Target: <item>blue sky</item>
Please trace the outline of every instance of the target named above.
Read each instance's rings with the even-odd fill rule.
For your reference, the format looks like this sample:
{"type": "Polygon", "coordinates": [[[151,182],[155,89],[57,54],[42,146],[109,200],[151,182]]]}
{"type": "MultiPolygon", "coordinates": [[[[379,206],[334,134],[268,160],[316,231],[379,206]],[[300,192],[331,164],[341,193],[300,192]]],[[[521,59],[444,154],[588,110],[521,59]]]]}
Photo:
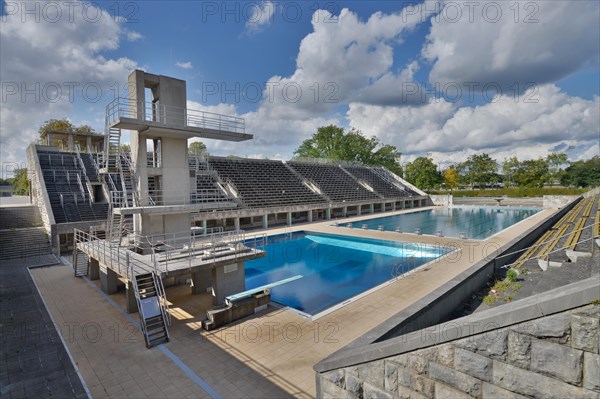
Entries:
{"type": "Polygon", "coordinates": [[[236,144],[206,140],[210,153],[288,159],[295,148],[320,126],[331,123],[360,129],[365,134],[397,146],[406,161],[428,153],[438,162],[459,162],[474,152],[488,152],[501,161],[512,154],[524,158],[538,158],[557,148],[567,148],[571,159],[588,158],[598,153],[600,76],[599,69],[600,3],[596,1],[512,2],[485,2],[429,1],[412,3],[387,1],[303,2],[233,2],[159,1],[78,3],[71,10],[62,2],[30,2],[26,11],[22,2],[5,2],[0,29],[2,103],[0,143],[2,162],[24,162],[26,145],[36,137],[37,128],[45,119],[67,117],[75,123],[86,123],[102,131],[105,105],[115,96],[117,86],[121,95],[128,73],[135,68],[186,80],[189,107],[242,116],[255,139],[250,143],[236,144]],[[66,94],[69,82],[77,83],[72,100],[66,94]],[[288,98],[300,88],[302,97],[288,98]],[[236,92],[225,95],[223,87],[236,92]]]}

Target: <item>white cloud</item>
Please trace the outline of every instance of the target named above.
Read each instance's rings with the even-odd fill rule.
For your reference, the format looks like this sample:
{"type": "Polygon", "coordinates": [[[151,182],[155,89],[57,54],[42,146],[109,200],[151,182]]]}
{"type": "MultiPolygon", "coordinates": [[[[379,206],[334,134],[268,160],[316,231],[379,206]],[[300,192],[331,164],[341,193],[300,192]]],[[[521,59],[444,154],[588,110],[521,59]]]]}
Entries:
{"type": "Polygon", "coordinates": [[[184,69],[192,69],[193,67],[191,60],[186,62],[178,62],[177,61],[176,66],[181,68],[184,69]]]}
{"type": "Polygon", "coordinates": [[[133,31],[129,31],[129,30],[126,32],[127,40],[132,42],[135,41],[142,39],[144,37],[139,32],[133,31]]]}
{"type": "Polygon", "coordinates": [[[474,151],[485,151],[502,157],[506,154],[519,155],[523,158],[533,158],[544,155],[562,144],[574,157],[583,153],[581,145],[586,146],[597,142],[600,135],[600,98],[596,97],[591,101],[568,95],[553,85],[544,85],[531,97],[538,102],[526,102],[522,96],[517,101],[511,96],[504,96],[491,103],[475,107],[459,107],[443,100],[433,100],[423,107],[386,107],[351,103],[347,114],[351,125],[367,133],[376,135],[384,142],[395,145],[405,154],[423,155],[427,152],[443,153],[447,159],[465,158],[474,151]]]}
{"type": "MultiPolygon", "coordinates": [[[[118,89],[122,89],[121,95],[125,94],[124,84],[129,71],[138,65],[128,58],[113,59],[104,57],[102,52],[117,50],[121,37],[127,34],[123,26],[105,13],[95,22],[86,21],[80,12],[73,15],[73,22],[64,21],[57,23],[50,22],[43,18],[37,23],[34,18],[27,18],[23,23],[19,14],[4,16],[0,26],[0,57],[3,61],[0,65],[0,74],[2,78],[2,111],[0,117],[2,129],[0,137],[1,157],[3,162],[23,162],[25,158],[25,147],[36,138],[38,126],[46,119],[69,117],[76,123],[81,123],[73,113],[77,103],[84,109],[86,104],[91,105],[100,114],[104,113],[103,106],[112,99],[118,89]]],[[[96,7],[89,4],[88,15],[96,15],[96,7]]],[[[95,115],[86,113],[82,120],[96,119],[95,115]]]]}
{"type": "Polygon", "coordinates": [[[255,33],[260,31],[271,24],[273,21],[273,14],[276,12],[277,4],[268,0],[261,3],[251,3],[252,8],[252,12],[245,24],[246,28],[249,33],[255,33]]]}
{"type": "Polygon", "coordinates": [[[431,19],[432,24],[427,43],[422,50],[422,55],[433,64],[429,80],[438,83],[457,82],[477,82],[482,86],[489,83],[496,83],[504,90],[515,88],[517,83],[521,88],[528,83],[543,84],[557,81],[589,63],[597,65],[600,46],[598,39],[598,22],[600,18],[600,3],[595,0],[569,1],[549,1],[533,2],[524,0],[505,2],[492,1],[470,2],[472,8],[468,7],[469,2],[447,1],[445,8],[437,17],[431,19]]]}

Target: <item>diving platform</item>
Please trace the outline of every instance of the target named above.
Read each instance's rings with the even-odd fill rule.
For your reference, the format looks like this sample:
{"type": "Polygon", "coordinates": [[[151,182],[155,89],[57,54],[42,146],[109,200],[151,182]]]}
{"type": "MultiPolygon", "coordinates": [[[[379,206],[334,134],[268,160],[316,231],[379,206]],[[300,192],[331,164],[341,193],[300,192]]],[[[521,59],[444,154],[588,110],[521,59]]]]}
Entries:
{"type": "Polygon", "coordinates": [[[245,290],[245,277],[244,262],[266,256],[264,251],[255,248],[262,242],[255,240],[254,247],[247,246],[244,232],[239,231],[199,236],[189,234],[165,234],[154,236],[142,236],[131,234],[117,242],[107,239],[102,239],[80,230],[75,230],[74,265],[83,254],[89,259],[87,275],[99,277],[102,281],[102,289],[108,294],[115,293],[118,277],[130,282],[140,275],[154,274],[161,280],[171,277],[182,277],[191,274],[192,294],[197,294],[212,291],[214,305],[221,305],[227,296],[238,293],[245,290]]]}
{"type": "Polygon", "coordinates": [[[166,137],[191,139],[195,137],[238,142],[252,139],[253,135],[245,132],[245,122],[243,118],[180,107],[172,106],[155,102],[144,102],[133,99],[118,97],[107,105],[107,122],[109,127],[143,132],[147,138],[157,138],[166,137]]]}

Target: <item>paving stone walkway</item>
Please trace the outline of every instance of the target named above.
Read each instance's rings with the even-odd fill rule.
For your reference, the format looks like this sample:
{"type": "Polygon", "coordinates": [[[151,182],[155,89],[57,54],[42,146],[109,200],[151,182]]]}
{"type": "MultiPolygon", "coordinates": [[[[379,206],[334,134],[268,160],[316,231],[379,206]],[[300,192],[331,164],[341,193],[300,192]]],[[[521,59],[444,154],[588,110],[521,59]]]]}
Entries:
{"type": "Polygon", "coordinates": [[[87,394],[68,355],[31,277],[28,267],[38,265],[57,264],[56,258],[52,256],[41,256],[39,257],[0,261],[0,398],[86,398],[87,394]]]}

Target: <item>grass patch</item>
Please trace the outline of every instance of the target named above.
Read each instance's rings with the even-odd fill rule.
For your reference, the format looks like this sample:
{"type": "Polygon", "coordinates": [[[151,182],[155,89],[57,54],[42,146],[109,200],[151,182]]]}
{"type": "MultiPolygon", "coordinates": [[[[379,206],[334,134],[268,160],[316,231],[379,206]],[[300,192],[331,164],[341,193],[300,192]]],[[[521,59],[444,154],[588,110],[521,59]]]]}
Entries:
{"type": "Polygon", "coordinates": [[[510,302],[514,299],[514,295],[508,295],[508,296],[504,298],[504,302],[510,302]]]}
{"type": "Polygon", "coordinates": [[[511,288],[512,283],[510,281],[506,280],[499,280],[492,286],[491,290],[495,291],[498,295],[503,293],[511,288]]]}
{"type": "Polygon", "coordinates": [[[429,194],[440,195],[444,195],[451,194],[455,197],[498,197],[502,196],[513,197],[541,197],[545,195],[579,195],[585,193],[589,189],[556,187],[550,188],[535,188],[522,187],[518,188],[485,189],[477,190],[466,190],[444,191],[430,191],[429,194]]]}
{"type": "Polygon", "coordinates": [[[594,305],[600,305],[600,298],[598,299],[591,300],[593,301],[591,303],[594,305]]]}
{"type": "Polygon", "coordinates": [[[511,287],[511,290],[514,291],[518,291],[522,288],[522,284],[520,283],[513,283],[511,287]]]}
{"type": "Polygon", "coordinates": [[[492,305],[496,302],[497,298],[495,295],[487,295],[483,297],[483,303],[487,305],[492,305]]]}

